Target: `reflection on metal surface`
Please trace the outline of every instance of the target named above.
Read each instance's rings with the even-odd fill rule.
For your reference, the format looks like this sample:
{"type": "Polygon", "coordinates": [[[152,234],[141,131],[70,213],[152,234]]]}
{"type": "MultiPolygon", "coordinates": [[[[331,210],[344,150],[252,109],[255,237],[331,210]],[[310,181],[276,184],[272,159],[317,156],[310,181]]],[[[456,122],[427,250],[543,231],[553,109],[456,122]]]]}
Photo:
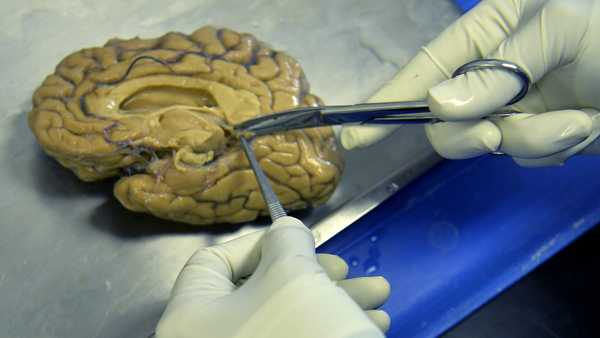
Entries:
{"type": "Polygon", "coordinates": [[[351,199],[322,220],[316,223],[312,228],[317,247],[318,247],[367,213],[396,192],[405,185],[428,168],[434,165],[438,160],[437,156],[427,152],[426,154],[413,163],[407,166],[398,168],[394,171],[386,178],[367,189],[356,197],[351,199]]]}

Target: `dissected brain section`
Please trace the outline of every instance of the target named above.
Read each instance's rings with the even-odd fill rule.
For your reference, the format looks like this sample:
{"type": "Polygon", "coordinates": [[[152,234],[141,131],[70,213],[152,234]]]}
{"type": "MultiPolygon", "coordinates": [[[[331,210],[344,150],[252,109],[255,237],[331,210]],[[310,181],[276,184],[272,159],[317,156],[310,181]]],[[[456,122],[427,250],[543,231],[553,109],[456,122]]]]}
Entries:
{"type": "MultiPolygon", "coordinates": [[[[84,181],[94,181],[116,176],[120,177],[115,186],[114,193],[121,203],[130,210],[151,213],[159,217],[194,224],[237,223],[252,220],[267,211],[253,174],[236,138],[231,131],[233,126],[250,118],[300,106],[315,106],[321,103],[319,98],[309,92],[309,85],[298,62],[284,53],[272,50],[249,34],[242,34],[226,29],[204,27],[189,35],[170,33],[155,39],[112,39],[102,47],[84,49],[67,56],[45,80],[35,93],[33,99],[34,108],[29,115],[30,127],[44,150],[84,181]]],[[[339,181],[343,165],[332,130],[328,128],[316,128],[259,137],[254,140],[253,146],[261,165],[286,209],[299,209],[322,204],[330,197],[339,181]]]]}

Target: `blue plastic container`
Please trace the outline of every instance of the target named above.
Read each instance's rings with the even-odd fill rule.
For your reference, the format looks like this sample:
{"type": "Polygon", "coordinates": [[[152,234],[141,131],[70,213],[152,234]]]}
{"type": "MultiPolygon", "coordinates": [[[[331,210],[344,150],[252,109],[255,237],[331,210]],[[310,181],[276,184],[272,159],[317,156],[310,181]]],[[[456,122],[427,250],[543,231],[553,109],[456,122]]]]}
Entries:
{"type": "Polygon", "coordinates": [[[469,10],[479,3],[479,0],[454,0],[455,4],[462,10],[466,12],[467,11],[469,10]]]}
{"type": "Polygon", "coordinates": [[[600,181],[596,178],[600,165],[600,157],[581,157],[572,159],[565,167],[528,169],[519,167],[508,157],[488,156],[472,160],[444,162],[399,192],[321,247],[319,251],[339,254],[350,264],[350,276],[383,275],[392,283],[392,296],[384,308],[393,317],[389,337],[436,337],[529,272],[600,221],[600,181]]]}

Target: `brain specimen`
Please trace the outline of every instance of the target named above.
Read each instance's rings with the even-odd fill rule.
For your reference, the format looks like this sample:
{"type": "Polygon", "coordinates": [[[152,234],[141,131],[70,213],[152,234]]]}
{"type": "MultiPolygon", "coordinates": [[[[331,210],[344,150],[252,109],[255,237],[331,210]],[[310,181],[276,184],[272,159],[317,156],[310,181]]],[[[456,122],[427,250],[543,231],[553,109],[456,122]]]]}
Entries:
{"type": "MultiPolygon", "coordinates": [[[[300,106],[320,105],[320,99],[309,92],[309,85],[299,64],[291,56],[273,50],[249,34],[242,34],[226,29],[204,27],[189,35],[170,33],[155,39],[112,39],[102,47],[84,49],[67,56],[45,80],[33,95],[33,109],[29,115],[29,124],[38,141],[46,152],[84,181],[93,181],[118,176],[113,193],[125,207],[134,211],[150,213],[158,217],[193,224],[236,223],[253,220],[267,210],[252,172],[237,139],[231,132],[231,126],[253,117],[300,106]]],[[[331,196],[340,178],[343,165],[332,130],[328,128],[316,128],[258,137],[254,140],[253,146],[260,163],[285,207],[292,210],[322,204],[331,196]]]]}

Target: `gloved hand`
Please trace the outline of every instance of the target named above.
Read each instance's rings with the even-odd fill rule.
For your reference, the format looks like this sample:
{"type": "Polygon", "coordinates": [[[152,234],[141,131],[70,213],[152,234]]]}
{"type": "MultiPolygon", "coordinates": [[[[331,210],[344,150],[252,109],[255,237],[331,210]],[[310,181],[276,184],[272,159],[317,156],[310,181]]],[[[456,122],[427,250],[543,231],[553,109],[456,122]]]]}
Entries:
{"type": "Polygon", "coordinates": [[[331,337],[358,338],[383,337],[383,333],[389,326],[389,317],[384,311],[376,310],[389,296],[389,284],[381,277],[345,279],[348,268],[343,259],[333,255],[315,255],[314,240],[311,232],[297,218],[285,217],[277,220],[267,231],[261,231],[212,247],[201,249],[194,254],[182,270],[174,286],[169,303],[157,327],[156,336],[160,338],[270,338],[331,337]],[[252,275],[241,287],[235,285],[240,279],[252,275]]]}
{"type": "MultiPolygon", "coordinates": [[[[577,152],[600,153],[600,148],[595,141],[600,133],[600,9],[600,0],[485,0],[462,17],[422,50],[395,78],[369,101],[395,101],[427,98],[432,112],[443,120],[452,122],[426,125],[426,133],[435,150],[445,158],[462,159],[496,151],[510,155],[522,166],[558,165],[577,152]],[[468,62],[479,58],[493,58],[511,61],[524,69],[534,83],[528,95],[520,102],[511,107],[528,114],[501,119],[480,119],[504,106],[520,89],[518,77],[500,70],[490,70],[474,72],[448,80],[455,69],[468,62]]],[[[341,132],[341,141],[345,148],[363,147],[378,141],[390,133],[394,128],[362,127],[347,127],[341,132]]]]}

